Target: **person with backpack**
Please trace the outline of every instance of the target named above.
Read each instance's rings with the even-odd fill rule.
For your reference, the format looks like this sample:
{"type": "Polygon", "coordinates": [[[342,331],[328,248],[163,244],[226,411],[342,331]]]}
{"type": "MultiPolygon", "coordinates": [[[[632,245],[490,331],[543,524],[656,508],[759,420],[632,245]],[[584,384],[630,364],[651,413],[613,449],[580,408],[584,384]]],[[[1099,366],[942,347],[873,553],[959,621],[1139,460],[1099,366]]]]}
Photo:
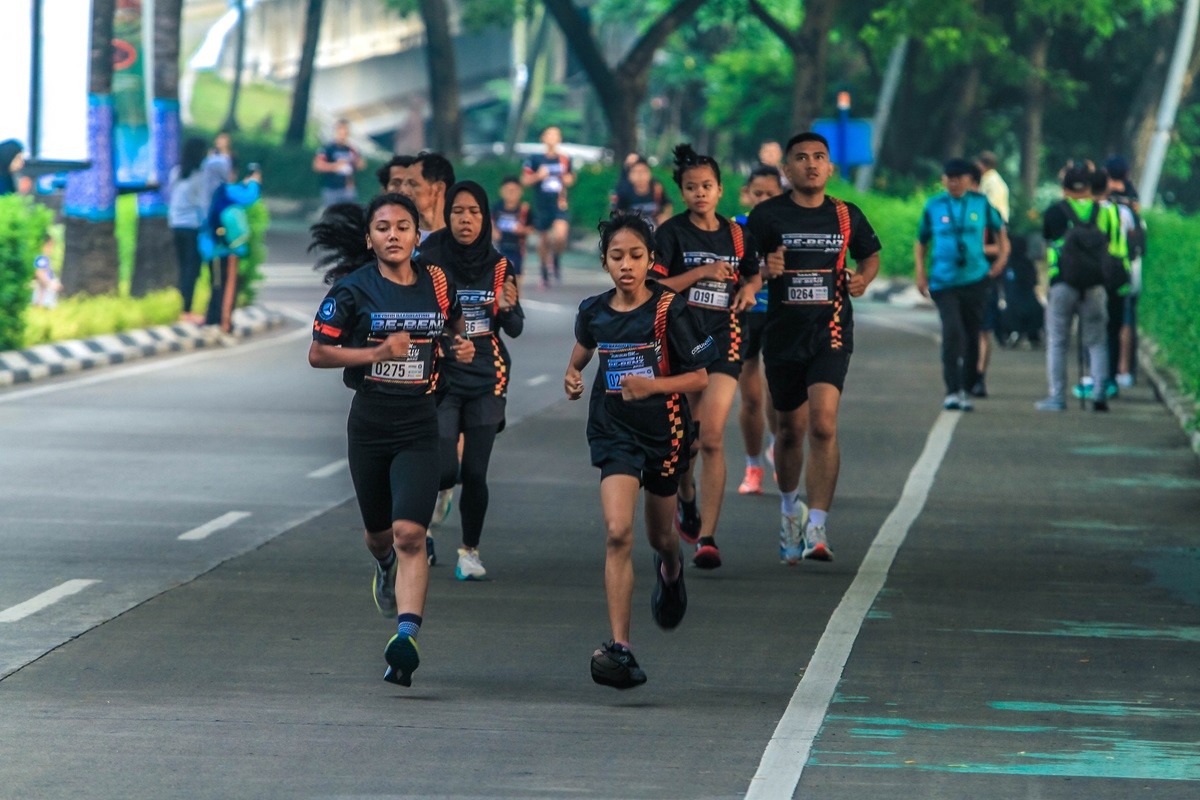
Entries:
{"type": "Polygon", "coordinates": [[[1136,381],[1137,367],[1137,305],[1142,283],[1142,259],[1146,251],[1146,225],[1140,214],[1139,198],[1135,188],[1128,178],[1128,163],[1122,156],[1116,155],[1106,160],[1106,168],[1109,174],[1109,198],[1116,205],[1126,237],[1127,254],[1130,276],[1129,290],[1124,296],[1121,321],[1117,341],[1116,371],[1115,380],[1119,387],[1132,387],[1136,381]]]}
{"type": "MultiPolygon", "coordinates": [[[[1121,276],[1128,279],[1120,253],[1124,241],[1116,215],[1102,213],[1101,204],[1092,198],[1092,167],[1088,164],[1069,163],[1062,175],[1063,199],[1050,206],[1043,214],[1043,237],[1048,243],[1048,271],[1049,285],[1046,310],[1048,395],[1034,406],[1040,411],[1063,411],[1066,407],[1065,397],[1068,350],[1072,317],[1079,316],[1081,340],[1089,355],[1093,385],[1103,388],[1108,373],[1108,350],[1106,338],[1107,310],[1107,291],[1119,285],[1121,276]]],[[[1108,412],[1108,403],[1102,392],[1096,392],[1091,401],[1094,411],[1108,412]]]]}
{"type": "Polygon", "coordinates": [[[224,333],[232,333],[232,313],[236,300],[240,259],[249,255],[250,233],[248,208],[260,198],[262,175],[258,164],[249,164],[245,178],[239,182],[226,181],[218,185],[212,196],[203,228],[198,238],[201,257],[210,267],[211,294],[205,318],[205,325],[218,325],[224,333]]]}
{"type": "Polygon", "coordinates": [[[963,158],[952,158],[944,164],[942,181],[945,191],[929,199],[923,211],[914,249],[916,284],[921,293],[931,298],[938,310],[942,328],[942,368],[946,393],[942,405],[945,410],[971,411],[973,407],[968,392],[981,383],[979,349],[991,280],[1004,272],[1010,249],[1005,223],[999,212],[982,193],[969,190],[975,165],[963,158]],[[986,238],[991,233],[997,246],[996,260],[989,262],[985,248],[986,238]]]}
{"type": "Polygon", "coordinates": [[[204,175],[201,168],[205,158],[207,146],[203,139],[192,137],[185,141],[181,151],[181,161],[170,172],[168,182],[168,223],[172,230],[179,269],[178,287],[182,300],[181,318],[186,322],[200,323],[204,318],[192,311],[195,286],[200,275],[201,261],[198,240],[211,197],[204,197],[204,175]]]}

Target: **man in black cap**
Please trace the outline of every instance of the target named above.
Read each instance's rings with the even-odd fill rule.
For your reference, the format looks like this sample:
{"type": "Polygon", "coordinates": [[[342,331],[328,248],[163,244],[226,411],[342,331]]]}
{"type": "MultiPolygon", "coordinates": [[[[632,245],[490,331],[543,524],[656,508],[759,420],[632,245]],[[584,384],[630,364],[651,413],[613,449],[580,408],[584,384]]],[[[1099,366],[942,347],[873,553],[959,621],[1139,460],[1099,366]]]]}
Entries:
{"type": "Polygon", "coordinates": [[[1004,220],[983,194],[968,190],[975,166],[963,158],[954,158],[945,163],[942,179],[945,191],[928,200],[923,212],[914,249],[916,282],[918,289],[935,302],[942,324],[942,357],[945,388],[944,409],[969,411],[974,407],[967,393],[978,382],[979,340],[985,312],[989,278],[1003,273],[1010,251],[1004,220]],[[990,263],[984,251],[985,239],[990,231],[999,248],[995,260],[990,263]]]}

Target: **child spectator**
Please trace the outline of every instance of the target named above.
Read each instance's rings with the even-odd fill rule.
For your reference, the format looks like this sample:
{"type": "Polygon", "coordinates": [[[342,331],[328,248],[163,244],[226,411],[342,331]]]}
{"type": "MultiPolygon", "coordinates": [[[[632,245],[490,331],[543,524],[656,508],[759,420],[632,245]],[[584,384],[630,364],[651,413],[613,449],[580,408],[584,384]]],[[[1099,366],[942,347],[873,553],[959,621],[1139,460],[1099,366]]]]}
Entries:
{"type": "Polygon", "coordinates": [[[48,233],[42,245],[41,253],[35,260],[34,264],[35,268],[32,306],[53,309],[57,304],[58,293],[62,290],[62,283],[57,278],[51,262],[55,247],[55,241],[48,233]]]}

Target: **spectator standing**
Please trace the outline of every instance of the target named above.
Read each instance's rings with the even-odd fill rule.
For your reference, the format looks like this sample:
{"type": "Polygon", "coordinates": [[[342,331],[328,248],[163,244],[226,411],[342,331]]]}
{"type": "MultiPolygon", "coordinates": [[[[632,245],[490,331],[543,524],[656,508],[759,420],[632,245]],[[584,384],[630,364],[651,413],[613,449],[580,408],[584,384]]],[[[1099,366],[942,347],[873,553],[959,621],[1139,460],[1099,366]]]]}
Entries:
{"type": "Polygon", "coordinates": [[[194,289],[200,273],[201,259],[198,244],[199,231],[204,222],[211,198],[204,196],[205,183],[202,167],[205,157],[205,144],[202,139],[191,137],[184,143],[179,164],[172,168],[168,181],[168,223],[172,230],[179,269],[179,289],[182,299],[182,320],[195,323],[203,323],[203,316],[193,313],[194,289]]]}
{"type": "Polygon", "coordinates": [[[17,175],[24,165],[23,145],[14,138],[0,142],[0,195],[12,194],[18,192],[18,182],[17,175]]]}
{"type": "Polygon", "coordinates": [[[257,163],[247,167],[247,176],[240,182],[226,182],[217,187],[210,202],[204,228],[200,236],[201,257],[209,263],[212,290],[205,320],[207,325],[218,325],[224,333],[232,332],[232,312],[236,303],[240,259],[248,255],[250,234],[247,208],[260,198],[262,174],[257,163]]]}
{"type": "Polygon", "coordinates": [[[1142,283],[1142,258],[1146,250],[1145,224],[1140,215],[1140,205],[1137,191],[1128,178],[1128,163],[1121,155],[1109,157],[1105,164],[1109,175],[1110,199],[1117,207],[1123,231],[1126,236],[1130,276],[1130,282],[1122,310],[1122,323],[1119,331],[1116,379],[1118,386],[1129,387],[1135,384],[1137,372],[1137,305],[1142,283]]]}
{"type": "Polygon", "coordinates": [[[213,145],[203,163],[201,169],[203,175],[201,196],[207,209],[216,190],[222,185],[233,180],[234,154],[230,135],[224,131],[216,135],[213,145]]]}
{"type": "Polygon", "coordinates": [[[914,250],[917,288],[936,303],[942,326],[942,360],[945,388],[944,409],[969,411],[974,407],[966,392],[978,382],[979,341],[985,313],[989,280],[1003,272],[1010,248],[1004,223],[999,213],[981,193],[967,191],[973,165],[964,159],[956,158],[945,162],[942,179],[945,191],[926,201],[914,250]],[[996,259],[989,264],[985,251],[985,237],[988,231],[994,233],[999,248],[996,259]]]}
{"type": "Polygon", "coordinates": [[[62,288],[62,283],[57,277],[52,263],[55,247],[55,241],[48,233],[43,241],[40,255],[35,259],[34,288],[32,299],[32,306],[50,309],[57,305],[58,295],[62,288]]]}
{"type": "Polygon", "coordinates": [[[313,169],[320,177],[322,204],[326,206],[341,202],[357,202],[357,194],[354,174],[365,166],[363,156],[349,143],[350,129],[347,119],[339,119],[335,124],[333,140],[320,148],[314,157],[313,169]]]}
{"type": "Polygon", "coordinates": [[[1009,223],[1010,211],[1010,193],[1008,185],[997,170],[998,160],[996,154],[990,151],[983,151],[976,157],[976,164],[980,172],[979,191],[983,193],[991,204],[999,213],[1005,224],[1009,223]]]}

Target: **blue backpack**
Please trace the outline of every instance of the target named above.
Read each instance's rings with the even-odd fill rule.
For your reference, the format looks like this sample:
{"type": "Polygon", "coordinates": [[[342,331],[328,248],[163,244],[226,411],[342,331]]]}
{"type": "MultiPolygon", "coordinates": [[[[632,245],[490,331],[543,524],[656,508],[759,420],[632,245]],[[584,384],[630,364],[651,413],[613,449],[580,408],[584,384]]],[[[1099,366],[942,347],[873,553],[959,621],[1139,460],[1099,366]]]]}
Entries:
{"type": "Polygon", "coordinates": [[[201,256],[205,260],[230,254],[245,257],[249,252],[250,226],[247,212],[245,207],[235,202],[230,196],[226,185],[222,184],[214,193],[207,216],[205,229],[200,236],[200,246],[201,256]]]}

